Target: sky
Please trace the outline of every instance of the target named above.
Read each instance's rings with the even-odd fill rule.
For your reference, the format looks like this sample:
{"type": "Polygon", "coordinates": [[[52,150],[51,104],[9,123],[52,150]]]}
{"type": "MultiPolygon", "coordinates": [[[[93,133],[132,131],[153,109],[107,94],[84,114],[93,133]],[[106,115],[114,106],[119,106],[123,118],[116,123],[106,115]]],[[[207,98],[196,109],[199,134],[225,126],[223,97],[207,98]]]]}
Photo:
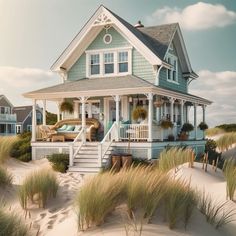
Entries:
{"type": "Polygon", "coordinates": [[[190,84],[189,92],[213,101],[212,105],[207,107],[207,121],[210,126],[225,123],[236,123],[236,51],[235,47],[236,37],[236,1],[232,0],[217,1],[219,0],[201,2],[189,0],[110,0],[103,1],[89,0],[0,0],[0,94],[5,94],[15,106],[32,104],[30,100],[23,98],[22,93],[56,84],[62,81],[58,76],[50,71],[50,67],[69,43],[99,6],[101,3],[130,23],[135,24],[140,19],[145,26],[157,25],[166,23],[179,22],[187,49],[192,67],[198,73],[199,78],[190,84]]]}

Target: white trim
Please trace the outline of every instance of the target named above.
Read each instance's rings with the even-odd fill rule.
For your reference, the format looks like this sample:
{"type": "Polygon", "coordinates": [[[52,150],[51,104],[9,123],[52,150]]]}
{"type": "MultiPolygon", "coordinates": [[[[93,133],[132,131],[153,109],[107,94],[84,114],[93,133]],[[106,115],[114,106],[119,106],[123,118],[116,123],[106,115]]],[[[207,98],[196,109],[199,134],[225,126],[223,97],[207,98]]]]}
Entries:
{"type": "MultiPolygon", "coordinates": [[[[152,65],[161,64],[162,60],[156,55],[142,42],[126,27],[110,12],[104,7],[100,6],[97,10],[77,35],[52,66],[51,69],[54,71],[58,71],[61,66],[67,61],[68,61],[72,54],[79,47],[83,40],[92,28],[99,29],[103,28],[101,27],[103,26],[94,26],[94,22],[99,18],[101,14],[104,14],[109,18],[110,22],[109,24],[113,24],[117,26],[123,33],[132,43],[135,47],[135,48],[139,49],[141,53],[152,65]]],[[[69,63],[74,63],[73,61],[69,63]]]]}
{"type": "Polygon", "coordinates": [[[172,65],[170,69],[165,69],[167,70],[166,77],[167,75],[167,81],[175,84],[179,85],[178,70],[178,57],[170,53],[168,53],[166,57],[167,60],[170,59],[170,64],[172,65]],[[175,62],[176,64],[176,71],[175,69],[176,75],[175,73],[176,78],[175,78],[176,80],[173,79],[174,65],[171,64],[175,62]],[[170,73],[171,79],[168,78],[168,70],[172,73],[170,73]]]}
{"type": "Polygon", "coordinates": [[[134,47],[122,47],[118,48],[103,49],[91,50],[87,50],[85,51],[86,55],[86,76],[89,78],[110,77],[119,76],[123,76],[132,74],[132,48],[134,47]],[[120,52],[128,52],[128,72],[119,72],[119,56],[118,56],[120,52]],[[105,69],[104,54],[107,53],[113,53],[113,59],[114,69],[114,73],[109,73],[105,74],[105,69]],[[99,55],[99,65],[100,73],[98,74],[91,75],[90,70],[90,56],[97,54],[99,55]]]}

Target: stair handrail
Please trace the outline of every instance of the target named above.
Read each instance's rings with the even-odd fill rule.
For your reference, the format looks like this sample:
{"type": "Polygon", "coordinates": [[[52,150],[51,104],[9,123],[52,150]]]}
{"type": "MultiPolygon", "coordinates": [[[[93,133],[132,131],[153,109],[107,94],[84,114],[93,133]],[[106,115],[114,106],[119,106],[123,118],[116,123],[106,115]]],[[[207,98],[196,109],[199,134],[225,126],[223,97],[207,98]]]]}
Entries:
{"type": "Polygon", "coordinates": [[[101,142],[99,143],[98,148],[98,153],[99,151],[98,155],[100,166],[102,163],[102,159],[103,159],[105,155],[108,150],[109,149],[115,138],[114,136],[114,139],[113,139],[112,135],[114,130],[116,129],[116,134],[118,133],[117,130],[118,126],[117,125],[117,121],[116,123],[115,121],[109,130],[106,134],[101,142]],[[104,144],[107,143],[108,141],[108,145],[104,150],[104,144]]]}
{"type": "Polygon", "coordinates": [[[73,166],[74,162],[74,159],[77,154],[81,148],[83,144],[82,139],[78,147],[75,151],[74,153],[74,147],[75,143],[79,140],[81,136],[84,132],[84,129],[82,128],[74,140],[70,145],[69,156],[69,165],[72,166],[73,166]]]}

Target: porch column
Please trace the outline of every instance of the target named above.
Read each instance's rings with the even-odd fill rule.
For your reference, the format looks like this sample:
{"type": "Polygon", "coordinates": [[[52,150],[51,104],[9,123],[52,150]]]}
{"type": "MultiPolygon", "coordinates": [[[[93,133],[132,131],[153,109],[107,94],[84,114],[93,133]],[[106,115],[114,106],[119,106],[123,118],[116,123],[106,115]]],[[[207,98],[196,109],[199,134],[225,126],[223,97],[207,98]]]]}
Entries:
{"type": "Polygon", "coordinates": [[[61,121],[60,120],[60,102],[57,102],[57,122],[61,121]]]}
{"type": "Polygon", "coordinates": [[[187,104],[186,109],[186,123],[189,123],[189,106],[187,104]]]}
{"type": "Polygon", "coordinates": [[[34,142],[36,141],[36,99],[33,99],[32,112],[32,136],[31,141],[34,142]]]}
{"type": "Polygon", "coordinates": [[[43,125],[46,125],[46,100],[43,100],[43,125]]]}
{"type": "Polygon", "coordinates": [[[170,98],[170,120],[173,124],[173,110],[174,102],[174,98],[170,98]]]}
{"type": "Polygon", "coordinates": [[[117,134],[116,141],[119,141],[120,135],[120,124],[119,124],[120,122],[119,117],[120,119],[119,110],[120,97],[119,95],[115,95],[116,110],[116,116],[117,130],[117,134]]]}
{"type": "Polygon", "coordinates": [[[163,109],[164,120],[165,118],[166,120],[166,102],[164,102],[163,109]]]}
{"type": "Polygon", "coordinates": [[[79,118],[79,106],[78,102],[74,102],[74,116],[75,120],[77,118],[79,118]]]}
{"type": "Polygon", "coordinates": [[[148,108],[148,142],[152,142],[153,141],[152,128],[153,112],[153,95],[152,93],[148,93],[148,103],[149,101],[148,108]]]}
{"type": "Polygon", "coordinates": [[[180,108],[181,112],[180,111],[181,115],[180,113],[181,116],[181,128],[183,126],[184,122],[184,105],[185,101],[183,100],[181,100],[181,108],[180,106],[181,110],[180,108]]]}
{"type": "Polygon", "coordinates": [[[197,138],[197,105],[198,104],[194,103],[194,133],[195,141],[197,138]]]}
{"type": "Polygon", "coordinates": [[[206,105],[202,105],[203,117],[202,121],[205,123],[206,123],[205,110],[206,112],[206,105]]]}
{"type": "Polygon", "coordinates": [[[86,99],[83,95],[83,97],[81,97],[82,111],[82,131],[83,129],[82,142],[85,143],[86,143],[86,120],[85,105],[86,99]]]}

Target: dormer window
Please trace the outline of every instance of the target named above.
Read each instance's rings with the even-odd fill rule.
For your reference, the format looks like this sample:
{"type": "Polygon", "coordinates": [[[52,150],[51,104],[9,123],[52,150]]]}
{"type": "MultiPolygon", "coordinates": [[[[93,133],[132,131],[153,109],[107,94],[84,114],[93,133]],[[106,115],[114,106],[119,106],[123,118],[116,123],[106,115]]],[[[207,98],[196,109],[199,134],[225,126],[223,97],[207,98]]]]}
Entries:
{"type": "Polygon", "coordinates": [[[132,50],[131,46],[126,48],[108,49],[92,50],[86,51],[86,73],[87,77],[103,77],[118,76],[123,75],[132,74],[132,50]]]}
{"type": "Polygon", "coordinates": [[[100,55],[98,54],[91,54],[90,57],[90,74],[92,75],[96,75],[100,74],[100,55]]]}
{"type": "Polygon", "coordinates": [[[167,81],[175,83],[178,83],[178,64],[177,57],[173,55],[168,55],[167,60],[168,64],[172,65],[170,69],[167,69],[167,81]]]}

